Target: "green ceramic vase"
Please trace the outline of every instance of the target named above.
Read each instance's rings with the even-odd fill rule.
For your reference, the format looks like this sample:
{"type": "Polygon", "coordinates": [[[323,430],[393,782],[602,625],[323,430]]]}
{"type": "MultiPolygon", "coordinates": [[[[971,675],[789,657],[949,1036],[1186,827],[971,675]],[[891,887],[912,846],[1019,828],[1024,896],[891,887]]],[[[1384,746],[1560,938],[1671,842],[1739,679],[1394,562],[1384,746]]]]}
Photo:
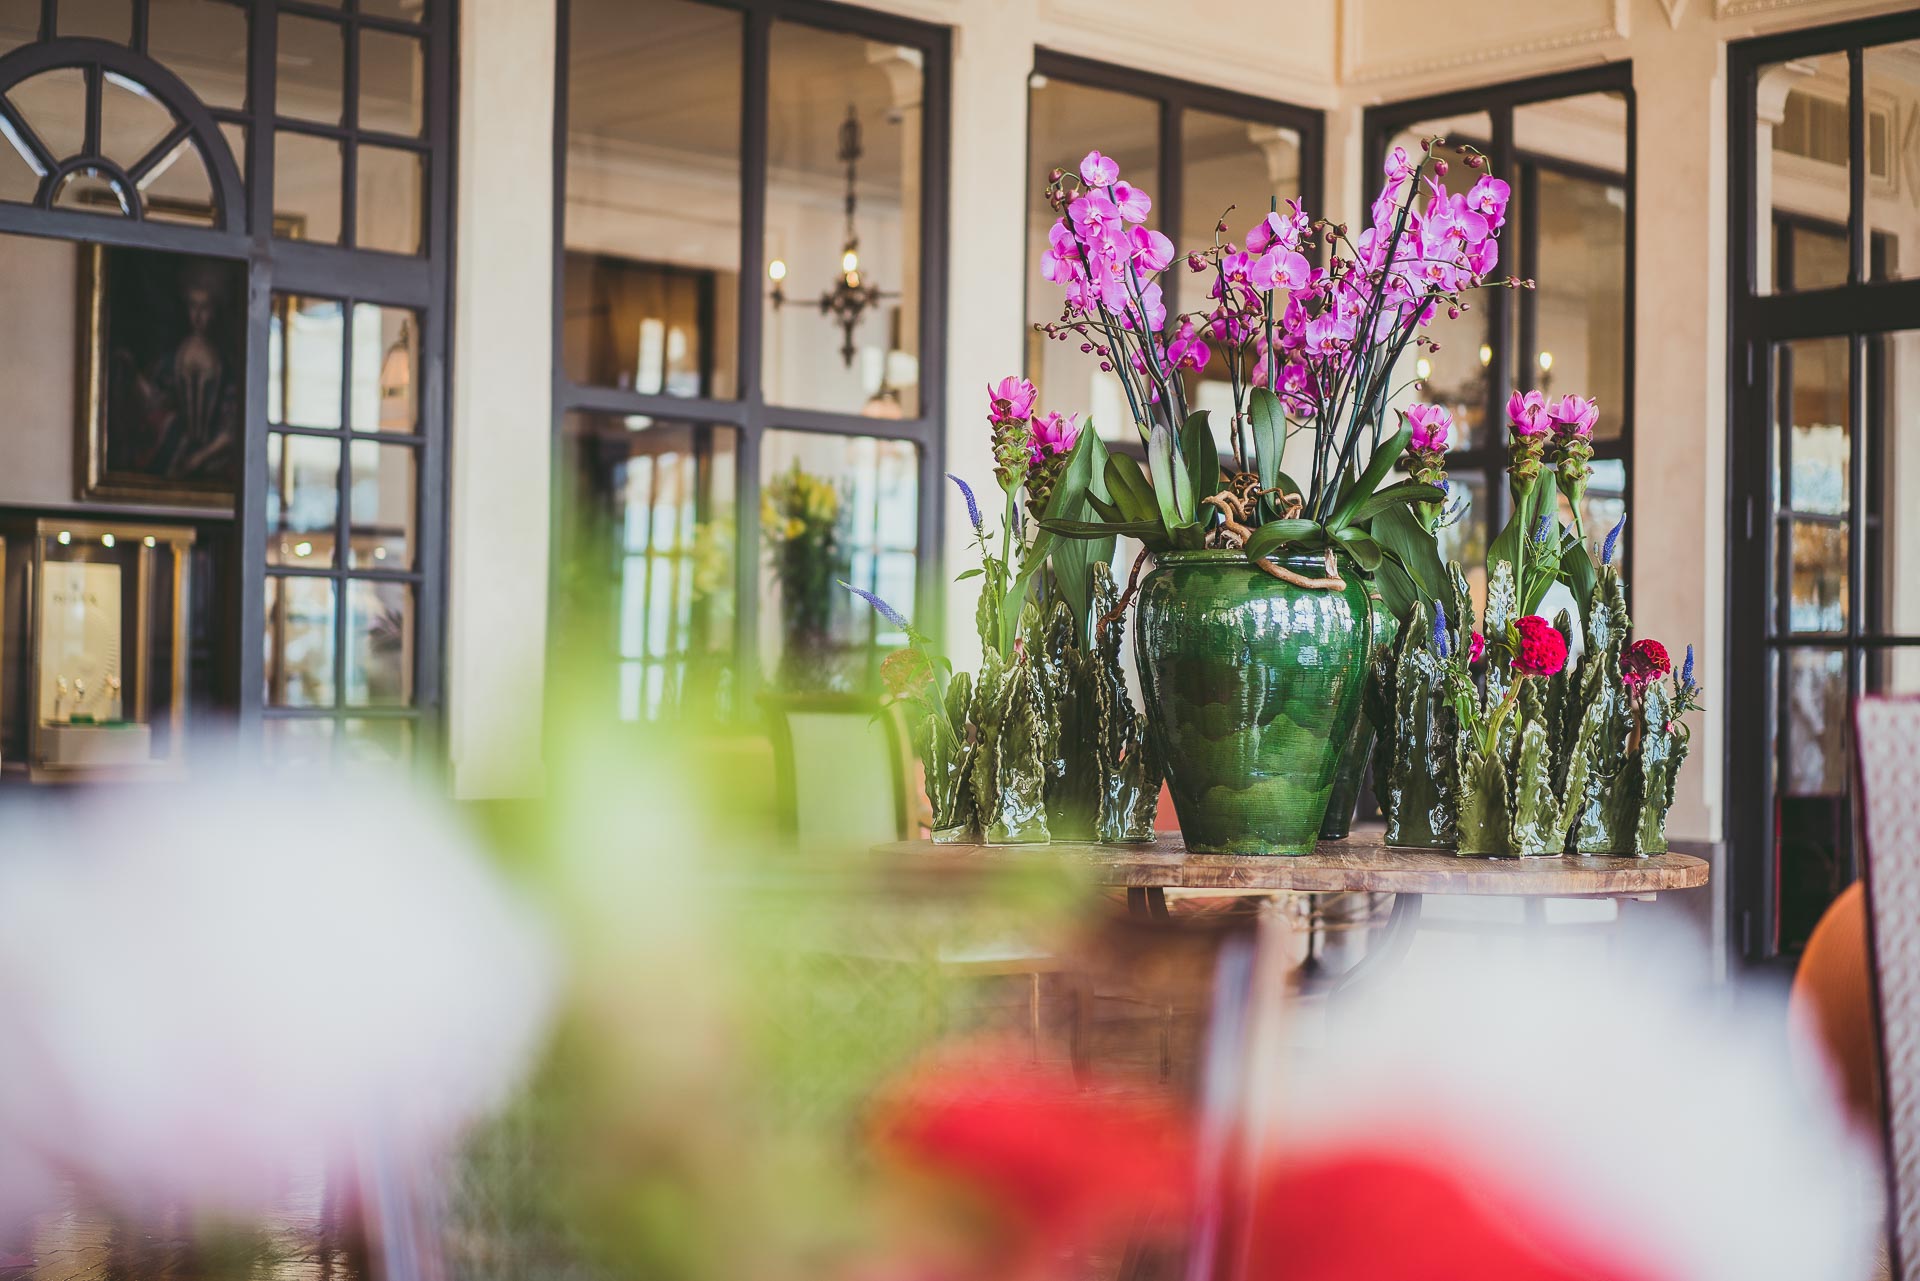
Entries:
{"type": "MultiPolygon", "coordinates": [[[[1370,640],[1366,584],[1350,566],[1344,569],[1345,591],[1304,589],[1255,570],[1241,552],[1221,551],[1163,552],[1141,586],[1137,609],[1136,659],[1148,722],[1188,849],[1210,853],[1301,855],[1312,851],[1326,812],[1342,750],[1350,740],[1359,711],[1370,640]]],[[[1304,577],[1325,574],[1324,557],[1305,555],[1276,559],[1304,577]]]]}
{"type": "MultiPolygon", "coordinates": [[[[1374,754],[1376,731],[1367,714],[1365,696],[1347,746],[1341,755],[1327,811],[1320,830],[1321,839],[1343,839],[1349,835],[1368,766],[1374,754]]],[[[1368,660],[1369,677],[1374,666],[1390,659],[1392,643],[1398,631],[1398,622],[1385,607],[1378,593],[1370,589],[1368,598],[1373,637],[1368,660]]]]}

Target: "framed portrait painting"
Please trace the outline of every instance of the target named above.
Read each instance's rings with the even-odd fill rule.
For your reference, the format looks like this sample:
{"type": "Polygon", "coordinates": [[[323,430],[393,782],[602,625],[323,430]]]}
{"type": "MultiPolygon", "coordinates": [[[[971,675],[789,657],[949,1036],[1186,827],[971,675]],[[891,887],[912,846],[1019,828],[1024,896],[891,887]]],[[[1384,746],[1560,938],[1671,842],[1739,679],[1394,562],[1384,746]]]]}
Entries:
{"type": "Polygon", "coordinates": [[[243,438],[247,319],[247,268],[242,261],[93,244],[81,253],[82,407],[78,446],[79,497],[84,501],[105,500],[232,509],[243,438]]]}

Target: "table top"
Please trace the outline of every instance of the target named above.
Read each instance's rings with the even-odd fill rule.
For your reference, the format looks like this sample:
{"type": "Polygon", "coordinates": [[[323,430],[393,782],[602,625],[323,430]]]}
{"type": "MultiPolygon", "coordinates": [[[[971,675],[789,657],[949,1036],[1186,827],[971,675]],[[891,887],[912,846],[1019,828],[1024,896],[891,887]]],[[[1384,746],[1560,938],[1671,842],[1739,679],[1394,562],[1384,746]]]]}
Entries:
{"type": "Polygon", "coordinates": [[[879,856],[909,856],[962,868],[1018,865],[1042,861],[1081,870],[1097,884],[1114,887],[1307,892],[1370,891],[1416,894],[1566,897],[1626,897],[1706,885],[1710,867],[1701,857],[1672,853],[1642,858],[1551,857],[1527,859],[1464,857],[1446,851],[1387,846],[1378,830],[1320,843],[1312,855],[1286,857],[1196,854],[1188,852],[1178,834],[1164,834],[1148,845],[1106,845],[1076,842],[1007,846],[906,841],[879,847],[879,856]]]}

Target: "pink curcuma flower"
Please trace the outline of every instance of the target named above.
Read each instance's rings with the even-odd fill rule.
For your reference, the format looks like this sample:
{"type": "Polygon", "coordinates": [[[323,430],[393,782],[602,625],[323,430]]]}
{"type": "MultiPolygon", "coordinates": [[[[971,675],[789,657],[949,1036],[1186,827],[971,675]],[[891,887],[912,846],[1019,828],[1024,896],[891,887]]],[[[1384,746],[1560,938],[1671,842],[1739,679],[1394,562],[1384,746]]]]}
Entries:
{"type": "Polygon", "coordinates": [[[1046,458],[1070,453],[1077,441],[1080,430],[1076,415],[1060,413],[1056,411],[1035,418],[1032,423],[1032,461],[1037,464],[1046,458]]]}
{"type": "Polygon", "coordinates": [[[1552,429],[1552,419],[1543,395],[1537,390],[1523,393],[1516,389],[1510,397],[1507,407],[1507,411],[1511,432],[1516,438],[1527,438],[1544,435],[1552,429]]]}
{"type": "Polygon", "coordinates": [[[989,384],[989,418],[996,422],[1024,420],[1030,417],[1038,389],[1029,381],[1016,376],[1008,376],[996,384],[989,384]]]}
{"type": "Polygon", "coordinates": [[[1591,398],[1584,399],[1570,393],[1548,407],[1548,414],[1556,433],[1563,436],[1590,437],[1597,419],[1597,402],[1591,398]]]}
{"type": "Polygon", "coordinates": [[[1079,167],[1080,176],[1091,187],[1107,187],[1113,185],[1119,178],[1119,167],[1117,162],[1103,155],[1098,150],[1091,150],[1082,160],[1079,167]]]}
{"type": "Polygon", "coordinates": [[[1448,447],[1448,433],[1452,425],[1451,413],[1444,406],[1428,404],[1414,404],[1404,412],[1405,419],[1411,430],[1410,449],[1421,452],[1444,452],[1448,447]]]}

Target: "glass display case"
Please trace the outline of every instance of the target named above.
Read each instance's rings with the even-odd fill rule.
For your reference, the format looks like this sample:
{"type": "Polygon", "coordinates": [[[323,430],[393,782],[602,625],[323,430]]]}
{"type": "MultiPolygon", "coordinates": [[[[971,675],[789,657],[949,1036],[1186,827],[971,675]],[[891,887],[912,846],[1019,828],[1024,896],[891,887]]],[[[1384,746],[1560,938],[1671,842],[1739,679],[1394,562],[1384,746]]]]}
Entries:
{"type": "Polygon", "coordinates": [[[87,522],[54,518],[37,520],[30,569],[30,649],[28,769],[35,782],[105,775],[179,771],[182,767],[187,654],[186,611],[189,550],[195,531],[176,527],[87,522]]]}

